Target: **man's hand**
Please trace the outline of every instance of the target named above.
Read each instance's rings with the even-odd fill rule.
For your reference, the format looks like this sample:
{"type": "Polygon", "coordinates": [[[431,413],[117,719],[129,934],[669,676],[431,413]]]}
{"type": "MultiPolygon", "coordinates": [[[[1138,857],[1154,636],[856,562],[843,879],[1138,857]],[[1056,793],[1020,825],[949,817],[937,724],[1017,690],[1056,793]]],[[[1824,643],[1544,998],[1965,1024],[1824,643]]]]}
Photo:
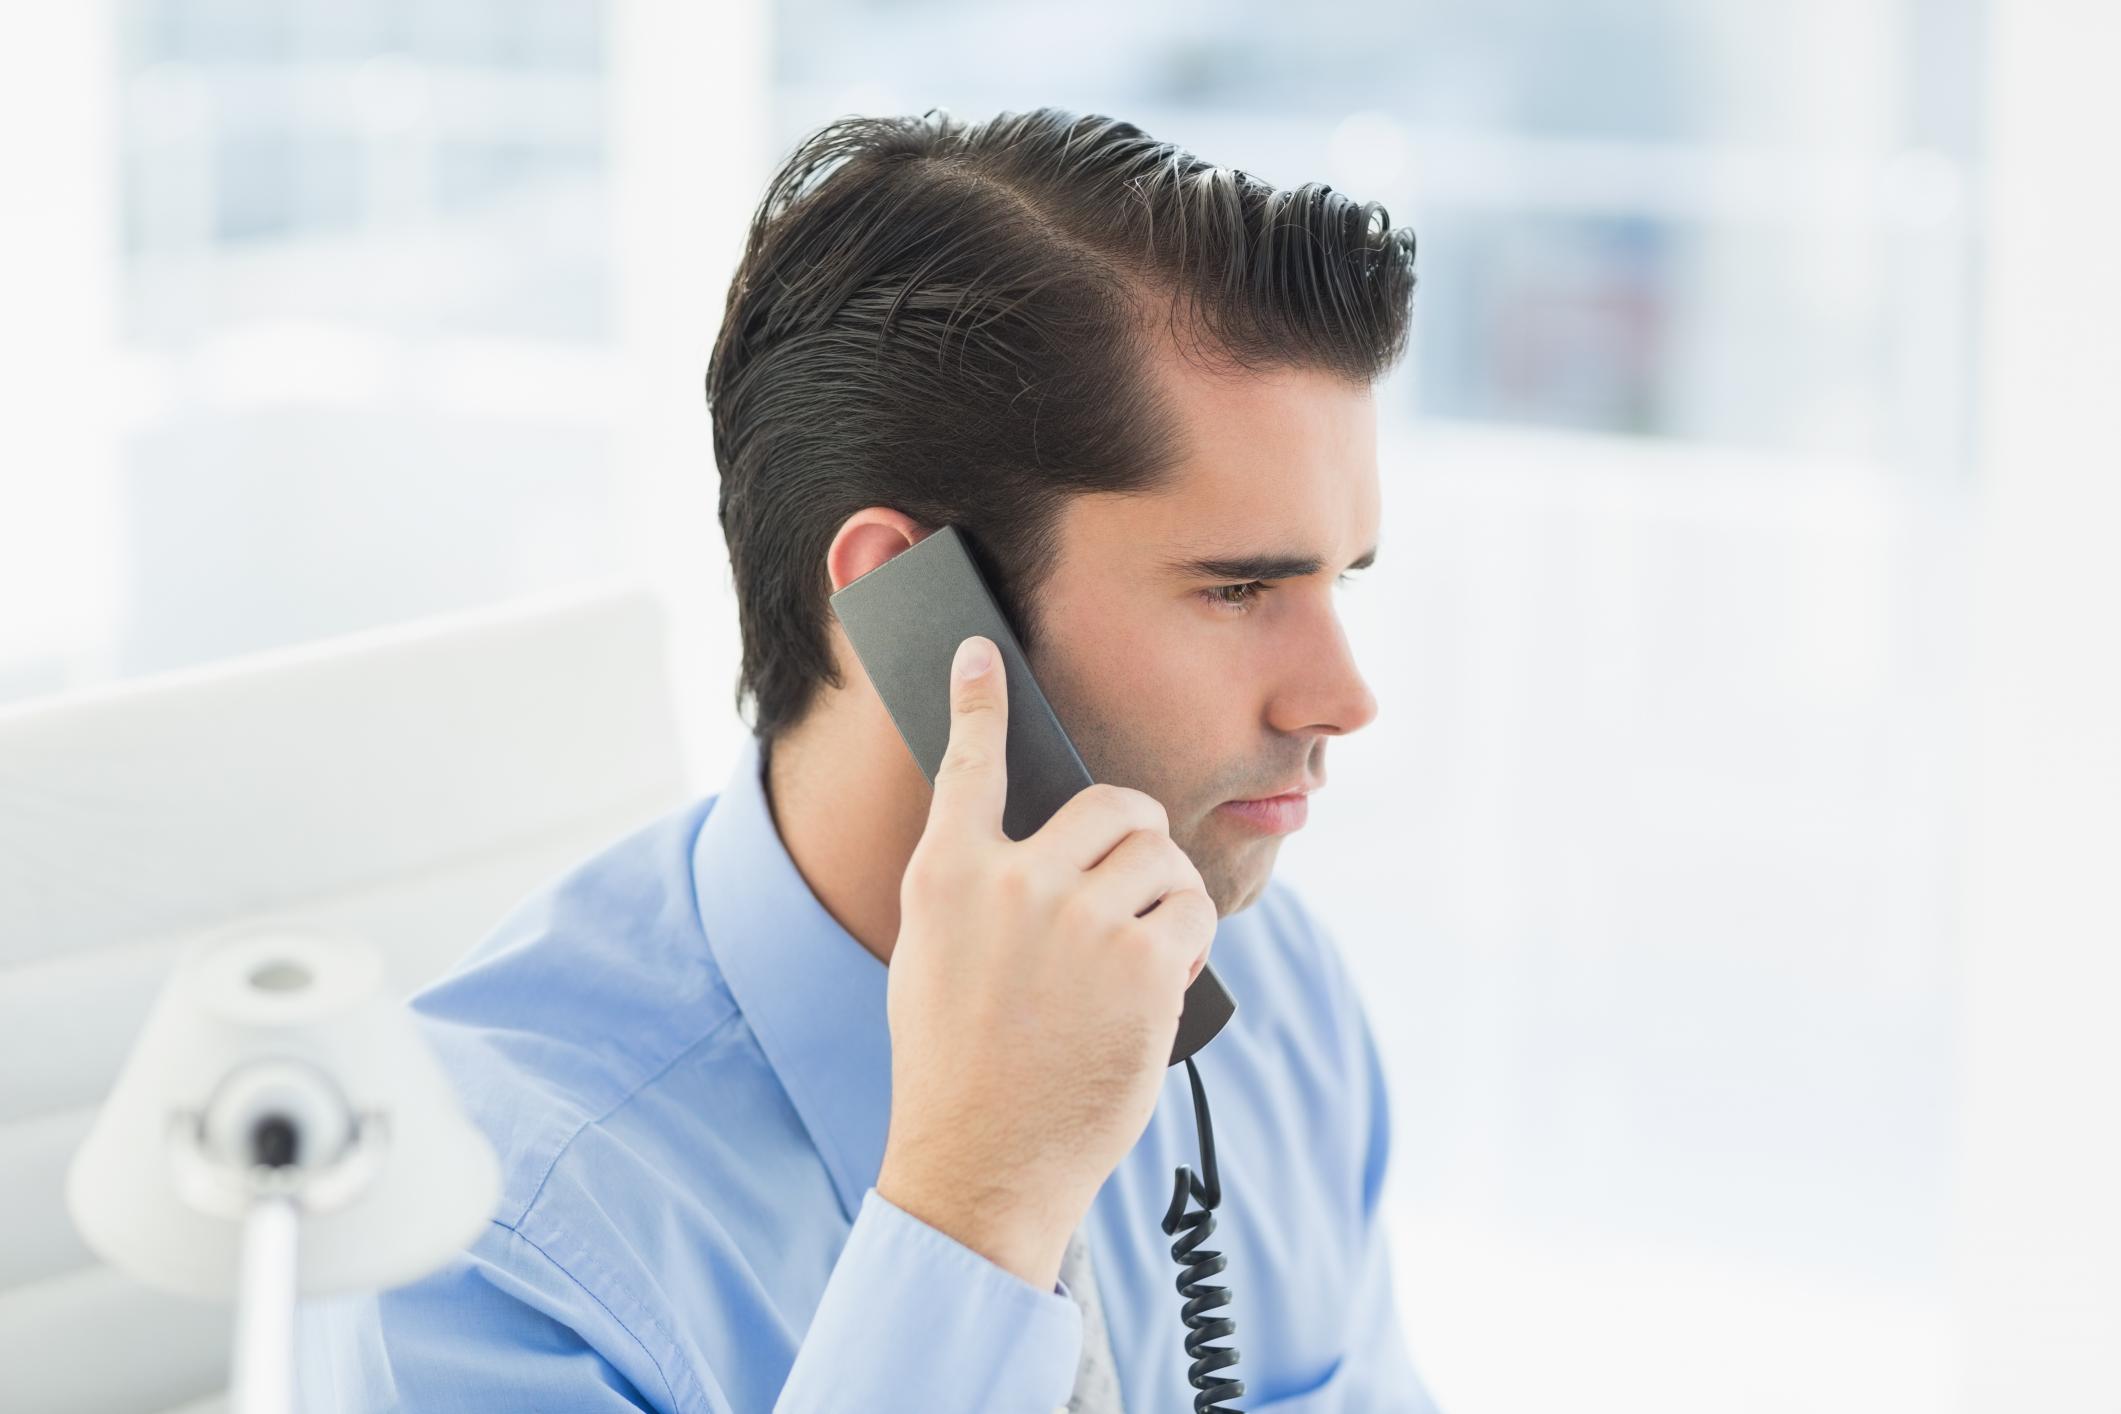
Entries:
{"type": "Polygon", "coordinates": [[[1101,1185],[1146,1128],[1167,1067],[1188,984],[1206,962],[1218,913],[1189,857],[1170,839],[1165,809],[1145,793],[1099,783],[1079,792],[1030,838],[1012,842],[1002,829],[1006,784],[1007,681],[990,640],[972,636],[959,645],[951,681],[952,727],[925,829],[902,879],[900,929],[889,964],[888,1012],[892,1043],[892,1101],[886,1149],[876,1187],[884,1198],[1044,1290],[1054,1286],[1065,1244],[1101,1185]]]}

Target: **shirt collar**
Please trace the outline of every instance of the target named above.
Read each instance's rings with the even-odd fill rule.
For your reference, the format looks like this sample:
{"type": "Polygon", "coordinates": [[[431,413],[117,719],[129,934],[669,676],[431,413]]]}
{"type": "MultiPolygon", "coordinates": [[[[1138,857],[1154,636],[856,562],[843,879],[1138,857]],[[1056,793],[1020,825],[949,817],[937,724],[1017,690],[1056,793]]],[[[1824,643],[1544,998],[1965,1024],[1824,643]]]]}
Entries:
{"type": "Polygon", "coordinates": [[[851,1223],[881,1166],[890,1106],[890,1049],[886,1005],[887,968],[823,908],[789,855],[771,815],[761,771],[762,755],[758,739],[746,736],[735,766],[694,841],[693,868],[700,922],[721,973],[828,1169],[845,1214],[851,1223]]]}

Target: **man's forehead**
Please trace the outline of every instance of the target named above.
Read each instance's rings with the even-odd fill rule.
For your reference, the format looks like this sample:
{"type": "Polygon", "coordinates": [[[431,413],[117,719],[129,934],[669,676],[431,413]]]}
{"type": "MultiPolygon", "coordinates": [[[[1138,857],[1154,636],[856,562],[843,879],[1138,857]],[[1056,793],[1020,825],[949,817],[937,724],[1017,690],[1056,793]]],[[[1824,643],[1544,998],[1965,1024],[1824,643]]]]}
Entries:
{"type": "Polygon", "coordinates": [[[1240,494],[1259,487],[1262,473],[1276,469],[1348,470],[1344,463],[1375,460],[1375,407],[1370,385],[1317,367],[1280,366],[1238,371],[1202,366],[1166,344],[1152,363],[1160,400],[1176,442],[1177,462],[1174,490],[1217,495],[1240,494]]]}
{"type": "Polygon", "coordinates": [[[1374,406],[1368,388],[1316,370],[1278,370],[1247,379],[1190,382],[1198,395],[1172,409],[1179,415],[1179,454],[1154,492],[1142,498],[1136,509],[1160,525],[1160,558],[1177,566],[1200,560],[1271,554],[1290,559],[1339,557],[1335,570],[1375,543],[1379,508],[1374,406]]]}
{"type": "MultiPolygon", "coordinates": [[[[1286,567],[1309,559],[1340,571],[1376,544],[1378,507],[1374,404],[1369,386],[1320,369],[1286,366],[1247,371],[1185,357],[1169,339],[1158,339],[1150,356],[1175,454],[1151,489],[1070,497],[1062,516],[1072,551],[1116,569],[1123,561],[1130,572],[1199,575],[1203,564],[1271,558],[1286,567]]],[[[1229,576],[1233,578],[1288,578],[1284,575],[1229,576]]]]}

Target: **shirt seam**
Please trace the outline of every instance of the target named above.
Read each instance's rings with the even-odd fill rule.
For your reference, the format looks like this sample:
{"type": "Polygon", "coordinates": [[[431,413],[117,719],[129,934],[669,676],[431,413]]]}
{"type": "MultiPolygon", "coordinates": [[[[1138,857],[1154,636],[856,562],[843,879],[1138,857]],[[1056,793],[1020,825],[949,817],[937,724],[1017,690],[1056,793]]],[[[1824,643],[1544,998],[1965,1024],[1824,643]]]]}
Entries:
{"type": "MultiPolygon", "coordinates": [[[[728,1011],[671,1055],[660,1067],[636,1081],[599,1112],[585,1118],[556,1146],[541,1175],[514,1218],[517,1224],[527,1222],[558,1164],[584,1131],[605,1121],[743,1014],[716,963],[716,985],[728,1001],[728,1011]]],[[[709,959],[714,952],[700,920],[697,873],[695,858],[700,833],[721,804],[723,791],[690,801],[685,810],[706,805],[686,838],[682,875],[685,915],[699,928],[699,937],[709,959]]]]}
{"type": "Polygon", "coordinates": [[[559,1163],[584,1132],[601,1124],[709,1042],[743,1015],[731,999],[728,1011],[672,1055],[657,1069],[641,1078],[600,1111],[582,1120],[553,1151],[530,1194],[521,1205],[512,1223],[501,1223],[511,1230],[528,1221],[559,1163]]]}
{"type": "Polygon", "coordinates": [[[593,1302],[632,1341],[655,1370],[664,1388],[665,1396],[673,1410],[679,1408],[679,1401],[668,1371],[635,1330],[594,1290],[536,1241],[525,1234],[519,1228],[495,1219],[495,1224],[535,1252],[593,1302]]]}

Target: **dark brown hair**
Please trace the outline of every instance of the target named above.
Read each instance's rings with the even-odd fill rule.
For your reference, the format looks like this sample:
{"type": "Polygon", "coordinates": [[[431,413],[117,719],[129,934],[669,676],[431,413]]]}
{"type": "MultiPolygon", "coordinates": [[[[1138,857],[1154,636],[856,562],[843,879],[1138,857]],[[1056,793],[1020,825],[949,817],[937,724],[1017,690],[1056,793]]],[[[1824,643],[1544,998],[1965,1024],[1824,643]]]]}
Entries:
{"type": "Polygon", "coordinates": [[[754,700],[753,732],[768,741],[803,717],[822,682],[839,688],[830,649],[826,550],[845,519],[867,505],[891,506],[925,526],[960,526],[1029,649],[1037,625],[1021,608],[1051,566],[1055,513],[1067,495],[1150,489],[1182,453],[1145,361],[1158,321],[1186,354],[1232,371],[1305,366],[1371,382],[1404,352],[1411,310],[1415,240],[1375,202],[1359,203],[1319,182],[1279,191],[1241,170],[1212,165],[1121,120],[1042,109],[968,126],[935,109],[920,117],[842,118],[805,138],[773,178],[753,220],[706,376],[724,528],[743,634],[737,705],[754,700]]]}

